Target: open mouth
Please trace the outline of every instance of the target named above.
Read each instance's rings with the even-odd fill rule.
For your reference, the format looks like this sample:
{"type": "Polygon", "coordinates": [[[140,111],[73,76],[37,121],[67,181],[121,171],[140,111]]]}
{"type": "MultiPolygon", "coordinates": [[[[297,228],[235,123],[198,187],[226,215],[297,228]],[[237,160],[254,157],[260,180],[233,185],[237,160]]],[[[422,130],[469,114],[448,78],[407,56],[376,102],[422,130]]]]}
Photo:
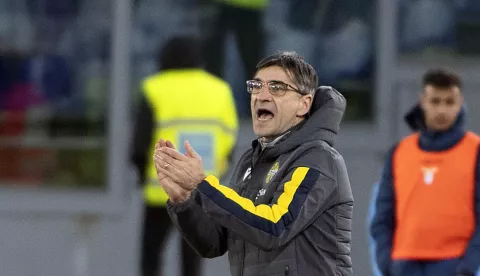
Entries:
{"type": "Polygon", "coordinates": [[[274,117],[275,116],[273,112],[267,109],[262,108],[258,108],[256,114],[257,119],[261,121],[265,121],[273,119],[274,117]]]}

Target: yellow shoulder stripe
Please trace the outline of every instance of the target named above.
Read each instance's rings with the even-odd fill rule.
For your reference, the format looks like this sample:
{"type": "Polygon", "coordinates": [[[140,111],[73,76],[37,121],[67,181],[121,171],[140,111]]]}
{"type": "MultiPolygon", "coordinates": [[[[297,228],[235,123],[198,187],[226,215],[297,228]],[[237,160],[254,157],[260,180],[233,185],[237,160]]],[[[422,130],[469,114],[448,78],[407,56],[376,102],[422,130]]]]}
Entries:
{"type": "Polygon", "coordinates": [[[254,202],[247,198],[242,197],[231,188],[221,185],[215,176],[209,176],[205,178],[205,181],[209,183],[212,187],[220,192],[228,199],[239,205],[243,209],[254,215],[276,223],[288,212],[289,206],[293,199],[298,188],[305,178],[310,168],[305,167],[297,167],[294,172],[291,179],[285,183],[283,191],[275,204],[271,205],[262,204],[255,206],[254,202]]]}

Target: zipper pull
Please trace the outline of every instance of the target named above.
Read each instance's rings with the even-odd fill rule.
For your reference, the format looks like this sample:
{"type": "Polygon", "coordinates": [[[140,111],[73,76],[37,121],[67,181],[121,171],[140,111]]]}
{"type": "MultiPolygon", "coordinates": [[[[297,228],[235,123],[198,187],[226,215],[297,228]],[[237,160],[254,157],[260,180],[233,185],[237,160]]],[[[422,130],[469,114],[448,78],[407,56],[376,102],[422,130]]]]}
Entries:
{"type": "Polygon", "coordinates": [[[289,267],[290,266],[286,265],[284,270],[285,272],[285,276],[288,276],[289,274],[289,267]]]}

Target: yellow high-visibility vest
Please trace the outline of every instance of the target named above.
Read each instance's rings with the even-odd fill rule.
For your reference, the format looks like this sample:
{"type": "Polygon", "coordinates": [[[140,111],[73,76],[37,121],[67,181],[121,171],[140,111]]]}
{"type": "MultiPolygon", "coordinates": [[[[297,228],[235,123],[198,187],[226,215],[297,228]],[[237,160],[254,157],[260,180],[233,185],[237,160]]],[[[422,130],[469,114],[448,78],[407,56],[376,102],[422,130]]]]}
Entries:
{"type": "Polygon", "coordinates": [[[171,141],[180,152],[184,153],[184,141],[188,140],[193,147],[202,157],[202,161],[206,175],[212,174],[219,177],[226,172],[228,164],[228,158],[236,142],[238,127],[238,119],[233,97],[229,84],[201,69],[175,69],[162,72],[147,78],[143,81],[143,90],[146,100],[150,104],[154,116],[155,128],[148,158],[144,195],[147,204],[155,206],[165,206],[168,196],[159,184],[153,162],[153,156],[154,146],[160,138],[171,141]]]}

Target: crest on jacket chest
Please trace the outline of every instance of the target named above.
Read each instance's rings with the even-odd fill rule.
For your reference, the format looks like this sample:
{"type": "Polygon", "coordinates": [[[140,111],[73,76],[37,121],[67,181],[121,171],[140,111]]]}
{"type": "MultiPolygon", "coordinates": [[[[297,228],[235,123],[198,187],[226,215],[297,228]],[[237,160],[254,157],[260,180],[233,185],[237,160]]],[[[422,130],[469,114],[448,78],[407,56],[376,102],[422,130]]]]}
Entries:
{"type": "Polygon", "coordinates": [[[266,177],[265,180],[265,184],[268,184],[278,171],[279,167],[279,161],[275,162],[268,172],[266,177]]]}
{"type": "Polygon", "coordinates": [[[438,171],[438,168],[436,167],[424,167],[422,168],[423,174],[424,183],[427,185],[431,185],[433,183],[435,176],[438,171]]]}

